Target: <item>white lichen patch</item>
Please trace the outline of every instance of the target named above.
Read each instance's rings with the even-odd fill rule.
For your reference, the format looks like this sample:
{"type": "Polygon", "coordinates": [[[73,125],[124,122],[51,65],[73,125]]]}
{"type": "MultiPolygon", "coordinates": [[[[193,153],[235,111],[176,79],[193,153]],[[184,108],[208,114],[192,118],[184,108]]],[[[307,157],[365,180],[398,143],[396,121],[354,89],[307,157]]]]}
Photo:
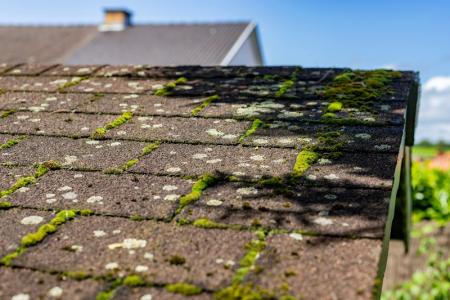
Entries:
{"type": "Polygon", "coordinates": [[[17,190],[17,191],[21,193],[22,193],[26,192],[30,190],[30,188],[26,187],[22,187],[17,190]]]}
{"type": "Polygon", "coordinates": [[[325,175],[324,178],[328,180],[335,180],[340,178],[336,175],[337,174],[332,173],[331,174],[325,175]]]}
{"type": "Polygon", "coordinates": [[[109,262],[111,263],[108,263],[105,265],[105,269],[110,270],[114,270],[119,268],[119,264],[116,262],[109,262]]]}
{"type": "Polygon", "coordinates": [[[55,197],[55,194],[51,193],[47,193],[46,196],[46,198],[51,198],[55,197]]]}
{"type": "Polygon", "coordinates": [[[103,204],[103,201],[102,203],[103,197],[101,196],[95,195],[90,197],[85,201],[88,203],[96,203],[103,204]]]}
{"type": "Polygon", "coordinates": [[[109,144],[111,147],[115,147],[121,145],[121,142],[113,142],[109,144]]]}
{"type": "Polygon", "coordinates": [[[44,218],[40,216],[36,216],[32,215],[34,216],[29,216],[25,217],[21,220],[21,224],[26,225],[35,225],[40,223],[43,222],[44,218]]]}
{"type": "Polygon", "coordinates": [[[178,188],[177,186],[171,185],[164,185],[163,188],[164,191],[170,191],[177,190],[178,188]]]}
{"type": "Polygon", "coordinates": [[[292,239],[300,241],[303,240],[303,236],[299,233],[290,233],[289,235],[292,239]]]}
{"type": "Polygon", "coordinates": [[[367,140],[371,138],[371,135],[367,133],[359,133],[354,135],[356,136],[354,137],[367,140]]]}
{"type": "Polygon", "coordinates": [[[212,128],[205,131],[207,132],[207,133],[212,136],[216,137],[220,137],[225,135],[225,133],[217,130],[218,129],[212,128]]]}
{"type": "Polygon", "coordinates": [[[380,145],[376,145],[373,147],[377,150],[388,150],[392,147],[390,145],[382,144],[380,145]]]}
{"type": "Polygon", "coordinates": [[[48,296],[54,298],[59,298],[61,297],[63,293],[63,289],[60,287],[56,286],[52,288],[48,291],[48,296]]]}
{"type": "Polygon", "coordinates": [[[71,191],[72,189],[72,187],[68,186],[64,186],[59,188],[56,190],[63,192],[67,191],[71,191]]]}
{"type": "Polygon", "coordinates": [[[79,159],[75,156],[71,155],[66,155],[64,158],[63,166],[64,165],[70,165],[78,160],[79,159]]]}
{"type": "Polygon", "coordinates": [[[333,200],[337,199],[337,195],[333,194],[326,194],[324,197],[324,198],[329,200],[333,200]]]}
{"type": "Polygon", "coordinates": [[[12,297],[11,296],[11,300],[29,300],[31,299],[29,294],[22,293],[18,293],[20,294],[17,294],[12,297]]]}
{"type": "Polygon", "coordinates": [[[69,248],[72,250],[76,252],[81,252],[83,250],[83,246],[79,245],[73,245],[69,248]]]}
{"type": "Polygon", "coordinates": [[[288,145],[293,143],[294,142],[293,139],[289,138],[279,138],[278,140],[277,138],[277,143],[284,145],[288,145]]]}
{"type": "Polygon", "coordinates": [[[320,158],[318,161],[319,164],[322,165],[330,164],[333,162],[329,159],[324,158],[320,158]]]}
{"type": "Polygon", "coordinates": [[[253,142],[257,144],[264,145],[262,144],[267,144],[270,142],[266,139],[262,138],[256,138],[258,139],[254,139],[253,142]]]}
{"type": "Polygon", "coordinates": [[[258,194],[258,190],[256,188],[252,187],[248,187],[244,188],[240,188],[236,190],[237,193],[241,195],[254,195],[258,194]]]}
{"type": "Polygon", "coordinates": [[[254,155],[250,156],[250,159],[256,161],[262,161],[264,160],[264,156],[262,155],[254,155]]]}
{"type": "Polygon", "coordinates": [[[333,223],[333,221],[327,218],[323,217],[319,217],[315,219],[314,218],[313,222],[319,225],[323,226],[332,225],[333,223]]]}
{"type": "Polygon", "coordinates": [[[145,252],[144,254],[144,258],[150,261],[153,261],[154,260],[154,256],[153,254],[149,252],[145,252]]]}
{"type": "Polygon", "coordinates": [[[139,265],[135,267],[135,271],[138,272],[144,272],[148,271],[149,268],[147,266],[141,265],[139,265]]]}
{"type": "Polygon", "coordinates": [[[207,157],[208,157],[208,155],[203,153],[197,153],[191,156],[193,157],[191,158],[196,159],[203,159],[207,157]]]}
{"type": "Polygon", "coordinates": [[[216,164],[222,161],[222,159],[213,159],[211,160],[207,160],[206,163],[209,164],[216,164]]]}
{"type": "Polygon", "coordinates": [[[166,172],[172,173],[176,173],[181,171],[182,170],[178,167],[168,167],[166,170],[166,172]]]}
{"type": "Polygon", "coordinates": [[[174,194],[168,194],[170,195],[166,195],[164,198],[164,200],[169,201],[175,201],[179,199],[180,195],[174,194]]]}
{"type": "Polygon", "coordinates": [[[95,237],[102,237],[107,235],[105,231],[101,230],[94,230],[93,233],[95,237]]]}
{"type": "Polygon", "coordinates": [[[100,143],[99,141],[95,140],[88,140],[87,139],[86,144],[91,145],[96,145],[100,143]]]}
{"type": "Polygon", "coordinates": [[[146,294],[142,296],[141,296],[139,300],[151,300],[153,299],[151,294],[146,294]]]}
{"type": "Polygon", "coordinates": [[[77,194],[71,191],[63,194],[62,193],[62,197],[67,200],[73,200],[77,198],[78,196],[77,194]]]}
{"type": "Polygon", "coordinates": [[[146,240],[130,238],[128,239],[124,239],[122,245],[123,243],[123,248],[128,249],[142,248],[146,246],[147,245],[147,241],[146,240]]]}
{"type": "Polygon", "coordinates": [[[312,181],[313,181],[317,180],[317,176],[312,174],[310,174],[306,176],[306,179],[312,181]]]}
{"type": "Polygon", "coordinates": [[[74,175],[74,178],[80,178],[84,177],[84,175],[79,173],[78,173],[74,175]]]}
{"type": "Polygon", "coordinates": [[[216,199],[211,199],[209,200],[205,203],[209,206],[218,206],[222,205],[223,201],[216,199]]]}

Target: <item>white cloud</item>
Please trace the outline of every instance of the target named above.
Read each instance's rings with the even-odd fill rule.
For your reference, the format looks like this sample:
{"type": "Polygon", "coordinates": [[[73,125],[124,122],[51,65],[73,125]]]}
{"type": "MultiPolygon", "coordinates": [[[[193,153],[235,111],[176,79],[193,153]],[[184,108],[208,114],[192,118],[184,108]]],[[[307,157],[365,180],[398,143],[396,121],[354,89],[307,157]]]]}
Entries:
{"type": "Polygon", "coordinates": [[[420,101],[418,127],[416,133],[416,140],[419,141],[425,139],[436,141],[441,139],[443,140],[450,141],[450,77],[440,76],[436,76],[431,78],[424,84],[420,101]]]}
{"type": "Polygon", "coordinates": [[[450,76],[435,76],[428,80],[424,85],[424,90],[427,91],[431,91],[442,92],[448,90],[450,90],[450,76]]]}

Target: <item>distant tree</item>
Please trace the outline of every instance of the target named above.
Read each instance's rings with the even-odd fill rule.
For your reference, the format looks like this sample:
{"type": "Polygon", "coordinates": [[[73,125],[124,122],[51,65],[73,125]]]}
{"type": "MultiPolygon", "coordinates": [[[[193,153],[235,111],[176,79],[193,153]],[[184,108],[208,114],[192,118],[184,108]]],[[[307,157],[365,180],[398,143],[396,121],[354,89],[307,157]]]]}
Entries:
{"type": "Polygon", "coordinates": [[[433,143],[426,139],[425,139],[421,141],[416,145],[421,146],[425,146],[430,147],[428,146],[433,146],[433,143]]]}

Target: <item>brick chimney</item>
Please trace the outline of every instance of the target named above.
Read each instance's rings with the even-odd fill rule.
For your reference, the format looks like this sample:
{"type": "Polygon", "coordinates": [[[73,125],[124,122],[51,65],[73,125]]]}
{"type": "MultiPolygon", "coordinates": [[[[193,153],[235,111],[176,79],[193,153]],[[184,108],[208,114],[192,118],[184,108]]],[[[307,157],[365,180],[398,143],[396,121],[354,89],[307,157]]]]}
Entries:
{"type": "Polygon", "coordinates": [[[106,32],[117,31],[121,31],[125,30],[129,26],[131,26],[131,19],[132,13],[125,9],[104,9],[104,18],[103,22],[99,27],[99,31],[106,32]]]}

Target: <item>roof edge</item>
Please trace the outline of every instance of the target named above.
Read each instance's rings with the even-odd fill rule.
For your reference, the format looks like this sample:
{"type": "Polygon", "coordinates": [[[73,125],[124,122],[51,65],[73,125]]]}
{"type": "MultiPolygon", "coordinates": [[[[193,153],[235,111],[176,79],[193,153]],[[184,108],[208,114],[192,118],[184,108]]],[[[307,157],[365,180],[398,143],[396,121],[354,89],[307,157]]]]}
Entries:
{"type": "Polygon", "coordinates": [[[250,22],[238,38],[225,56],[222,60],[220,64],[220,66],[228,66],[229,64],[236,55],[245,42],[250,36],[255,29],[256,28],[256,24],[252,22],[250,22]]]}

